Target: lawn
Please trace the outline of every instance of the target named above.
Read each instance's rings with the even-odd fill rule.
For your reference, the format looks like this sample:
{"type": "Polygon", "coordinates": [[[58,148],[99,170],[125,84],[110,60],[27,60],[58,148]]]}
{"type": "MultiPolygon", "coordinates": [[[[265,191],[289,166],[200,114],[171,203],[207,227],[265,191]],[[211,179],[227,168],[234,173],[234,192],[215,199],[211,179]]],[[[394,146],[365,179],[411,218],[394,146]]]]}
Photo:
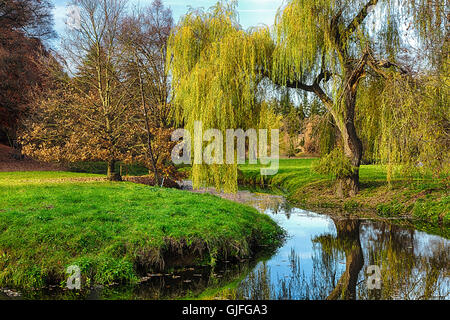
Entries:
{"type": "MultiPolygon", "coordinates": [[[[329,180],[327,176],[322,176],[314,172],[311,168],[313,163],[319,159],[313,158],[307,158],[303,159],[280,159],[278,173],[274,176],[261,177],[260,172],[261,165],[251,165],[247,164],[239,167],[243,174],[242,179],[244,184],[259,184],[261,181],[274,187],[278,187],[288,194],[292,194],[302,187],[317,182],[329,180]]],[[[360,175],[361,183],[365,184],[373,182],[386,182],[386,170],[380,165],[365,165],[360,167],[360,175]]]]}
{"type": "Polygon", "coordinates": [[[84,284],[105,284],[117,282],[135,282],[142,273],[184,265],[214,264],[216,260],[248,257],[257,246],[275,246],[281,241],[282,230],[267,216],[250,207],[224,200],[212,195],[198,194],[172,189],[164,189],[124,182],[120,183],[105,182],[102,175],[63,172],[17,172],[13,173],[0,173],[0,285],[22,288],[38,288],[51,284],[64,284],[66,268],[71,265],[80,266],[84,284]]]}

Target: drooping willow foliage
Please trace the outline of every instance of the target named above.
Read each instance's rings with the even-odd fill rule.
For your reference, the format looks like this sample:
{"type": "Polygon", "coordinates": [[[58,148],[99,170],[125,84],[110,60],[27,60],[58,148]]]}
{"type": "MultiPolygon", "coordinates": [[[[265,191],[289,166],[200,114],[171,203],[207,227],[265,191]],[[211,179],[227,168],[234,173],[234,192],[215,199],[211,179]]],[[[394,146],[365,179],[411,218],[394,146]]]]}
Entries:
{"type": "Polygon", "coordinates": [[[291,0],[278,12],[275,23],[275,37],[276,45],[273,56],[273,77],[277,82],[286,83],[293,81],[298,81],[310,85],[321,72],[327,72],[331,79],[324,89],[333,100],[328,109],[336,109],[336,115],[342,114],[341,106],[342,92],[346,84],[343,80],[345,76],[345,65],[352,59],[357,60],[361,58],[363,51],[370,47],[379,59],[387,58],[396,59],[401,49],[402,37],[406,35],[404,29],[415,29],[414,37],[428,43],[431,34],[436,38],[443,39],[442,29],[446,27],[444,22],[448,9],[448,0],[291,0]],[[359,20],[361,14],[366,17],[359,20]]]}
{"type": "MultiPolygon", "coordinates": [[[[186,15],[175,29],[168,43],[168,63],[173,85],[173,95],[176,121],[193,133],[195,121],[202,121],[204,130],[211,128],[224,130],[230,128],[272,128],[277,120],[264,102],[264,79],[268,78],[278,85],[307,91],[321,100],[341,134],[341,142],[347,157],[353,152],[352,166],[359,166],[358,137],[351,137],[349,123],[356,126],[357,133],[363,142],[364,159],[394,164],[405,163],[445,167],[449,145],[448,88],[448,14],[449,0],[289,0],[278,12],[273,29],[265,28],[242,30],[238,24],[236,1],[220,2],[208,11],[193,10],[186,15]],[[416,43],[420,50],[412,51],[409,42],[416,43]],[[418,73],[422,69],[430,70],[429,74],[418,73]]],[[[229,190],[236,190],[237,166],[215,166],[193,165],[194,186],[211,183],[229,190]]]]}
{"type": "MultiPolygon", "coordinates": [[[[195,121],[201,121],[203,132],[209,129],[218,129],[222,131],[225,140],[226,129],[271,128],[277,125],[277,118],[260,98],[262,89],[260,83],[263,78],[263,70],[268,68],[273,44],[268,29],[264,28],[248,32],[243,31],[238,24],[236,12],[236,2],[226,4],[218,4],[207,11],[198,10],[188,13],[179,24],[169,40],[168,47],[168,62],[173,82],[175,117],[179,124],[184,124],[193,138],[195,121]]],[[[193,164],[193,183],[196,188],[206,184],[213,184],[218,188],[223,187],[227,191],[237,191],[237,165],[219,165],[193,164]]]]}
{"type": "Polygon", "coordinates": [[[361,135],[366,147],[366,158],[372,162],[380,162],[388,165],[388,181],[393,177],[395,167],[402,170],[402,175],[413,169],[425,174],[431,171],[437,174],[448,172],[450,161],[450,106],[449,76],[441,77],[428,75],[415,79],[405,79],[398,76],[383,82],[377,81],[368,81],[362,86],[360,102],[358,106],[358,119],[361,135]]]}
{"type": "Polygon", "coordinates": [[[355,63],[369,51],[372,63],[390,61],[408,66],[409,73],[401,72],[394,65],[384,70],[375,70],[368,64],[357,88],[356,113],[358,134],[363,144],[365,161],[387,163],[389,168],[388,179],[392,176],[392,165],[403,164],[409,168],[416,167],[431,168],[437,172],[448,169],[450,149],[448,68],[449,58],[449,0],[340,0],[292,0],[277,14],[275,26],[276,47],[273,56],[273,80],[284,85],[297,82],[311,86],[320,74],[325,78],[328,73],[331,79],[322,82],[321,87],[328,98],[322,101],[332,115],[338,126],[342,128],[347,122],[343,96],[347,85],[346,64],[355,63]],[[356,21],[361,14],[368,14],[364,20],[356,21]],[[418,48],[411,48],[411,41],[418,48]],[[425,74],[419,70],[428,70],[425,74]]]}
{"type": "Polygon", "coordinates": [[[434,67],[443,72],[446,71],[442,69],[447,68],[447,75],[448,73],[448,59],[450,40],[449,31],[450,27],[449,23],[450,17],[450,0],[414,0],[408,6],[409,12],[412,16],[412,21],[416,27],[416,34],[421,46],[424,50],[424,53],[430,62],[430,67],[434,67]]]}
{"type": "Polygon", "coordinates": [[[403,42],[408,40],[419,41],[431,47],[432,43],[438,46],[442,45],[443,41],[448,41],[448,17],[450,4],[448,0],[292,0],[287,2],[286,6],[280,9],[276,17],[275,24],[276,47],[274,55],[275,60],[274,71],[276,77],[293,80],[300,79],[307,81],[312,71],[320,70],[320,66],[325,70],[341,71],[343,53],[356,57],[367,43],[373,45],[382,56],[395,58],[403,42]],[[346,52],[337,52],[337,44],[334,40],[333,26],[340,33],[341,47],[347,48],[346,52]],[[367,17],[363,20],[356,22],[359,13],[366,13],[367,17]],[[403,39],[410,30],[415,31],[408,35],[415,38],[403,39]]]}
{"type": "Polygon", "coordinates": [[[334,37],[338,33],[344,35],[347,27],[363,5],[372,1],[353,0],[347,1],[321,0],[294,0],[288,2],[284,8],[280,9],[276,17],[274,34],[276,45],[273,55],[273,65],[272,76],[274,81],[283,85],[292,82],[299,82],[305,84],[312,84],[320,74],[326,72],[331,79],[323,89],[328,96],[329,100],[325,105],[335,118],[337,124],[343,126],[344,116],[341,102],[344,73],[344,66],[348,57],[352,56],[356,59],[361,54],[362,46],[367,37],[360,31],[356,42],[348,33],[348,37],[341,36],[339,44],[334,37]]]}
{"type": "MultiPolygon", "coordinates": [[[[406,29],[413,30],[406,35],[404,41],[413,42],[413,46],[404,45],[403,50],[409,58],[404,58],[411,72],[402,76],[397,73],[391,73],[387,79],[368,75],[361,85],[358,93],[357,118],[359,133],[364,144],[365,159],[370,162],[379,162],[388,165],[388,182],[394,177],[395,171],[400,170],[402,176],[409,172],[427,174],[432,172],[436,175],[448,174],[450,163],[450,89],[449,69],[450,65],[449,8],[449,0],[417,1],[399,2],[403,5],[400,12],[407,17],[406,29]]],[[[401,54],[396,52],[397,59],[401,60],[401,54]]]]}

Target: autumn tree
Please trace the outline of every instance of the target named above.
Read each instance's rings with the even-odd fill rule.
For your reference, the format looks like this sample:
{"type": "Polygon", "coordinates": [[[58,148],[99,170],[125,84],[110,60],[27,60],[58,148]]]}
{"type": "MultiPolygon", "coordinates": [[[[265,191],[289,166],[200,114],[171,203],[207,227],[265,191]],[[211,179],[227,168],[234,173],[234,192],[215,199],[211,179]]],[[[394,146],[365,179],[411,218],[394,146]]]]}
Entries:
{"type": "Polygon", "coordinates": [[[0,28],[4,30],[12,30],[21,32],[28,37],[32,37],[44,39],[50,38],[54,36],[53,23],[53,18],[51,10],[53,7],[50,1],[46,0],[0,0],[0,28]]]}
{"type": "MultiPolygon", "coordinates": [[[[164,7],[160,0],[154,0],[151,6],[128,15],[122,24],[120,40],[125,60],[123,67],[126,71],[127,82],[136,84],[131,89],[132,96],[131,100],[138,114],[134,132],[137,132],[137,141],[132,153],[136,155],[135,159],[141,160],[152,170],[156,184],[160,185],[163,172],[169,170],[170,151],[173,144],[170,139],[173,123],[171,116],[170,83],[165,63],[166,55],[166,44],[173,26],[172,11],[164,7]]],[[[171,170],[170,174],[174,174],[176,170],[171,170]]]]}
{"type": "Polygon", "coordinates": [[[48,1],[26,0],[0,0],[0,141],[13,145],[16,138],[16,133],[22,119],[27,113],[32,99],[32,94],[45,87],[47,74],[40,64],[41,57],[49,55],[44,44],[46,40],[54,36],[53,27],[52,4],[48,1]]]}
{"type": "Polygon", "coordinates": [[[121,0],[107,0],[99,2],[94,0],[77,0],[72,2],[79,7],[81,15],[80,28],[69,29],[64,39],[62,60],[69,74],[61,73],[55,91],[51,91],[38,102],[38,107],[35,113],[35,120],[31,119],[28,132],[21,139],[28,144],[26,149],[30,155],[42,157],[52,153],[53,159],[44,157],[44,160],[83,161],[106,161],[108,165],[108,178],[113,181],[122,179],[115,166],[116,162],[127,156],[130,144],[127,132],[129,124],[134,120],[127,101],[132,83],[126,83],[121,67],[122,61],[119,40],[120,25],[125,12],[126,2],[121,0]]]}
{"type": "Polygon", "coordinates": [[[278,102],[278,99],[274,99],[270,102],[275,113],[282,115],[281,128],[282,134],[284,135],[285,143],[284,150],[287,156],[291,157],[296,155],[296,145],[305,117],[302,106],[295,106],[291,99],[290,93],[288,90],[284,90],[281,94],[278,102]]]}

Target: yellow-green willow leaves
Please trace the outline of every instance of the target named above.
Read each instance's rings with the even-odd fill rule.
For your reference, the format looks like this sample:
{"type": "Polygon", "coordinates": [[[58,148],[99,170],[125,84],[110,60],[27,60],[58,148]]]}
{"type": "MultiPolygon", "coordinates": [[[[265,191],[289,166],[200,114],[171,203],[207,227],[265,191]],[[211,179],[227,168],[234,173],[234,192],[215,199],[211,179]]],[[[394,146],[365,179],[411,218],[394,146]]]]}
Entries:
{"type": "MultiPolygon", "coordinates": [[[[219,4],[207,11],[192,11],[184,17],[169,39],[167,57],[173,84],[175,119],[193,134],[195,121],[202,121],[204,133],[207,129],[220,129],[225,137],[225,129],[272,128],[277,127],[278,123],[276,118],[257,96],[262,89],[260,85],[264,70],[268,69],[273,43],[267,28],[256,29],[248,32],[241,30],[237,21],[235,3],[227,4],[219,4]]],[[[224,187],[225,191],[237,191],[237,165],[193,165],[193,186],[197,188],[203,185],[215,185],[217,189],[224,187]]]]}
{"type": "Polygon", "coordinates": [[[417,77],[413,80],[400,77],[395,77],[383,83],[373,81],[364,86],[358,103],[358,116],[360,123],[360,133],[367,146],[366,151],[366,156],[369,160],[381,162],[388,165],[388,180],[394,177],[393,166],[402,170],[401,175],[405,175],[407,170],[420,171],[425,174],[431,169],[436,174],[448,172],[450,163],[450,150],[448,126],[450,117],[449,98],[449,77],[428,76],[417,77]]]}
{"type": "Polygon", "coordinates": [[[298,0],[296,1],[289,1],[285,8],[279,11],[276,18],[275,30],[276,34],[277,46],[274,53],[274,76],[282,80],[294,80],[307,77],[311,71],[317,69],[317,64],[323,56],[329,64],[334,58],[334,49],[329,37],[329,20],[332,15],[334,5],[334,1],[324,0],[298,0]]]}
{"type": "MultiPolygon", "coordinates": [[[[173,86],[174,116],[178,123],[193,132],[195,121],[202,121],[204,131],[212,127],[222,130],[237,128],[261,128],[270,129],[278,126],[278,121],[263,101],[269,97],[264,92],[267,87],[267,79],[282,87],[298,88],[313,95],[325,105],[339,131],[338,144],[354,168],[351,175],[344,178],[346,195],[352,196],[359,191],[359,167],[366,149],[366,159],[392,164],[421,162],[425,165],[436,161],[443,163],[447,158],[442,154],[448,151],[448,112],[444,109],[447,104],[448,80],[441,78],[448,68],[448,19],[446,11],[448,0],[289,0],[278,11],[273,29],[262,27],[245,31],[239,26],[236,1],[227,2],[223,1],[208,10],[191,10],[180,22],[169,39],[167,61],[173,86]],[[408,58],[427,57],[420,63],[422,68],[437,70],[434,74],[416,75],[414,64],[405,69],[400,61],[405,52],[408,58]],[[413,39],[417,43],[434,44],[420,47],[426,54],[409,52],[405,43],[413,39]],[[424,123],[418,123],[418,119],[424,119],[424,123]]],[[[228,190],[236,190],[237,165],[193,166],[193,179],[195,188],[207,184],[228,190]]]]}

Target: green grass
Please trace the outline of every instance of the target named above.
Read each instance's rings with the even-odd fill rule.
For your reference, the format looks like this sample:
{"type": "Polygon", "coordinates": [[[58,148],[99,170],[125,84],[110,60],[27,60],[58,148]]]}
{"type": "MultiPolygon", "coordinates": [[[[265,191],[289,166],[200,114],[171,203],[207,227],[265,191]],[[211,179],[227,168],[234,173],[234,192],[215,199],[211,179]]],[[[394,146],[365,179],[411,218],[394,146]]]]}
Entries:
{"type": "Polygon", "coordinates": [[[0,172],[0,186],[2,191],[5,188],[16,186],[38,185],[48,183],[46,184],[55,183],[64,183],[78,181],[86,181],[105,180],[103,175],[68,172],[52,171],[46,172],[0,172]]]}
{"type": "Polygon", "coordinates": [[[240,170],[242,171],[245,180],[244,183],[257,184],[261,182],[264,182],[277,187],[281,188],[286,191],[295,190],[301,186],[314,181],[320,180],[322,177],[311,170],[311,165],[317,159],[280,159],[278,174],[274,176],[261,177],[260,173],[261,165],[249,165],[249,164],[240,166],[240,170]]]}
{"type": "MultiPolygon", "coordinates": [[[[284,189],[289,193],[295,192],[299,188],[308,184],[320,181],[329,180],[329,178],[315,173],[311,168],[314,162],[319,159],[314,158],[309,159],[280,159],[278,172],[275,176],[271,176],[263,178],[260,174],[261,165],[250,165],[248,164],[240,166],[240,169],[243,173],[244,179],[253,180],[258,182],[264,179],[272,186],[276,186],[284,189]]],[[[380,165],[363,165],[360,169],[360,180],[362,184],[377,182],[386,182],[386,171],[384,167],[380,165]]]]}
{"type": "Polygon", "coordinates": [[[450,199],[448,191],[448,179],[437,179],[427,176],[416,175],[407,177],[397,174],[390,186],[387,181],[387,172],[385,167],[381,165],[361,165],[360,170],[360,179],[361,189],[359,194],[351,199],[340,199],[335,196],[333,182],[329,177],[319,175],[312,170],[312,164],[318,159],[281,159],[279,171],[276,176],[260,177],[260,165],[240,165],[241,175],[240,182],[245,185],[263,185],[283,190],[293,202],[304,207],[337,208],[347,211],[356,211],[362,209],[369,209],[384,217],[411,217],[437,225],[450,226],[450,199]]]}
{"type": "Polygon", "coordinates": [[[194,255],[195,259],[185,263],[197,265],[214,263],[216,259],[249,256],[255,245],[271,246],[279,243],[283,232],[268,216],[258,213],[255,209],[206,194],[196,194],[177,190],[156,188],[129,183],[115,183],[102,181],[103,176],[88,174],[61,172],[18,172],[14,173],[0,173],[0,286],[9,286],[21,288],[38,288],[51,284],[63,284],[67,276],[64,272],[69,265],[80,265],[84,284],[134,283],[141,273],[161,268],[163,263],[169,267],[171,257],[183,248],[185,256],[194,255]]]}

